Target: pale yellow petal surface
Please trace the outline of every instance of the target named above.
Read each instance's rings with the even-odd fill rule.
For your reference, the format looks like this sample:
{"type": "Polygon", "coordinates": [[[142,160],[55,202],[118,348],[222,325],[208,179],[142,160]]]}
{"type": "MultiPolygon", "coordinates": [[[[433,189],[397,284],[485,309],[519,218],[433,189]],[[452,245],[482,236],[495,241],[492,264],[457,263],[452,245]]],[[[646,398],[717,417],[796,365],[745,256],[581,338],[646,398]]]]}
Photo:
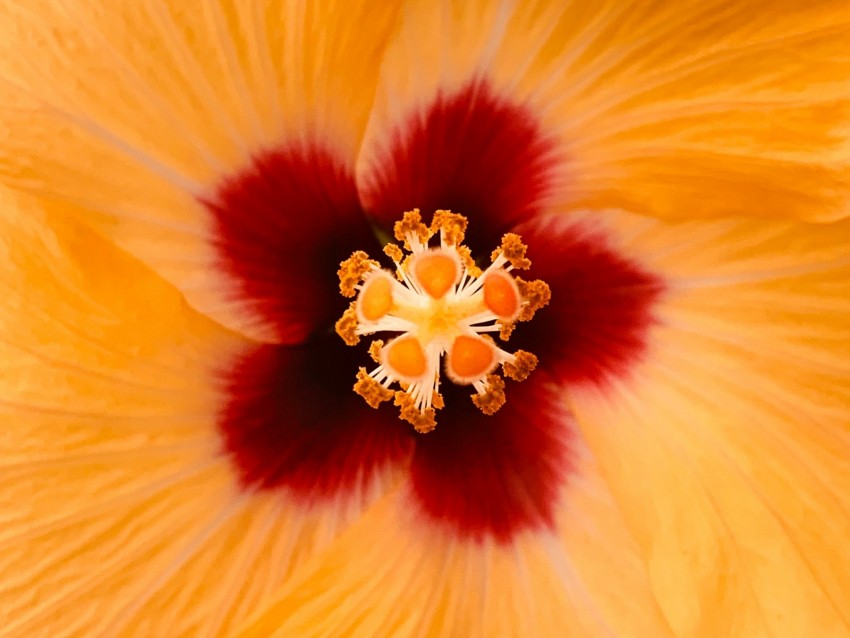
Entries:
{"type": "Polygon", "coordinates": [[[258,494],[240,487],[216,428],[221,373],[236,354],[252,345],[190,309],[178,292],[125,253],[80,224],[46,213],[35,203],[0,190],[0,281],[4,301],[0,310],[0,616],[0,637],[226,635],[307,559],[329,542],[358,512],[359,502],[335,503],[308,512],[281,493],[258,494]]]}
{"type": "Polygon", "coordinates": [[[352,167],[371,106],[381,52],[395,20],[394,4],[376,10],[364,1],[285,2],[278,0],[233,3],[210,0],[194,3],[35,0],[31,2],[0,1],[0,180],[15,187],[75,206],[74,213],[141,259],[185,293],[192,304],[219,320],[259,338],[272,339],[268,327],[233,298],[231,281],[221,274],[213,247],[215,229],[208,213],[196,201],[210,196],[221,179],[249,165],[256,153],[283,145],[298,147],[316,143],[325,146],[343,165],[352,167]]]}
{"type": "Polygon", "coordinates": [[[578,464],[573,482],[566,489],[557,534],[550,531],[523,532],[507,545],[492,541],[470,542],[457,539],[450,531],[416,515],[417,505],[404,486],[377,505],[326,552],[304,567],[302,576],[283,586],[266,608],[257,613],[238,636],[242,638],[290,636],[309,637],[380,636],[404,638],[550,636],[669,636],[669,629],[654,600],[637,546],[625,529],[622,518],[589,457],[578,464]]]}
{"type": "Polygon", "coordinates": [[[739,220],[671,225],[614,213],[589,216],[621,238],[624,251],[668,277],[669,289],[656,311],[659,323],[652,331],[648,356],[631,377],[604,389],[583,388],[571,393],[570,400],[593,455],[640,546],[657,600],[676,635],[745,637],[813,635],[840,636],[850,632],[850,571],[844,558],[850,530],[850,294],[849,224],[839,223],[824,226],[739,220]]]}
{"type": "Polygon", "coordinates": [[[598,618],[600,627],[589,635],[612,636],[650,636],[660,638],[673,635],[652,589],[640,549],[625,523],[624,518],[592,455],[582,447],[582,454],[576,459],[573,479],[567,484],[558,519],[557,541],[548,545],[551,564],[558,567],[571,598],[577,601],[580,607],[598,618]],[[564,577],[571,571],[573,576],[570,581],[564,577]]]}
{"type": "MultiPolygon", "coordinates": [[[[382,82],[360,168],[365,184],[385,161],[394,136],[441,92],[449,96],[476,79],[488,83],[499,99],[526,107],[555,145],[551,205],[559,209],[616,207],[658,217],[681,219],[730,215],[828,220],[850,215],[850,55],[846,43],[850,37],[850,7],[841,0],[817,2],[747,0],[627,1],[514,2],[494,0],[474,0],[470,2],[412,3],[382,68],[382,82]]],[[[445,143],[463,144],[462,135],[445,143]]]]}
{"type": "Polygon", "coordinates": [[[582,617],[575,601],[568,600],[554,570],[548,565],[548,555],[537,538],[527,538],[509,549],[458,542],[426,525],[416,525],[405,513],[410,507],[402,490],[386,498],[306,570],[306,578],[297,579],[280,591],[274,602],[254,618],[238,636],[267,638],[283,636],[315,637],[374,636],[400,637],[545,635],[556,628],[569,627],[589,635],[596,621],[582,617]],[[536,629],[545,633],[523,633],[536,629]]]}

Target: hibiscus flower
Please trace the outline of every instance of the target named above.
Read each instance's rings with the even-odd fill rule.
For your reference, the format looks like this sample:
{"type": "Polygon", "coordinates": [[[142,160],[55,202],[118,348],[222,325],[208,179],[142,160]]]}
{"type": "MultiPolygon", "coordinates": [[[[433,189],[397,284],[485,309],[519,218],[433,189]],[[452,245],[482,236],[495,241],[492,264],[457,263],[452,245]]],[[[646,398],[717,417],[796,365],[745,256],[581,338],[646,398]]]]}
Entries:
{"type": "MultiPolygon", "coordinates": [[[[0,312],[0,636],[838,636],[850,633],[850,570],[843,558],[850,533],[850,252],[850,220],[850,15],[845,2],[613,2],[342,2],[3,1],[0,5],[0,257],[4,296],[0,312]],[[359,370],[372,365],[367,341],[348,348],[334,328],[350,301],[340,295],[339,265],[361,250],[391,270],[381,251],[403,214],[418,208],[429,222],[438,209],[465,216],[470,277],[508,237],[520,236],[532,264],[527,279],[545,281],[552,299],[513,331],[499,359],[442,383],[435,426],[416,428],[385,403],[373,408],[353,391],[359,370]],[[519,351],[535,354],[537,368],[521,383],[508,382],[498,411],[476,406],[478,374],[519,351]]],[[[529,298],[505,268],[502,282],[517,304],[529,298]]]]}

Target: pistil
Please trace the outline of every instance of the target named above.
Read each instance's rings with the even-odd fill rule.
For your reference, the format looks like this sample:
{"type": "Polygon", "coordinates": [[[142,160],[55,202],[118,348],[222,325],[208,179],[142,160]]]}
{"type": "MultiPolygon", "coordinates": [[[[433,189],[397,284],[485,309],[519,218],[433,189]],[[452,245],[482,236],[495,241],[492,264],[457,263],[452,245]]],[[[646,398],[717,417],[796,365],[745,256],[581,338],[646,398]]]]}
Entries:
{"type": "Polygon", "coordinates": [[[516,323],[530,320],[537,310],[548,304],[551,294],[547,285],[539,280],[527,282],[513,276],[510,271],[529,268],[531,264],[519,235],[506,233],[499,248],[493,251],[490,264],[484,271],[476,265],[463,241],[467,225],[466,217],[446,211],[436,211],[430,226],[423,224],[419,210],[408,211],[394,227],[395,237],[402,245],[389,243],[383,251],[395,262],[395,276],[359,250],[341,264],[339,272],[341,294],[356,298],[337,323],[337,332],[349,346],[357,344],[361,336],[384,332],[398,335],[386,343],[375,340],[369,352],[379,365],[370,372],[361,367],[354,388],[374,409],[393,398],[402,419],[412,424],[417,431],[428,432],[436,426],[436,410],[445,407],[440,389],[440,363],[444,359],[445,375],[455,384],[473,386],[473,403],[485,414],[494,414],[505,402],[504,379],[495,371],[500,365],[505,376],[517,381],[525,380],[538,363],[535,355],[524,351],[506,352],[487,333],[494,333],[507,341],[516,323]],[[434,236],[439,234],[439,247],[429,245],[434,236]]]}

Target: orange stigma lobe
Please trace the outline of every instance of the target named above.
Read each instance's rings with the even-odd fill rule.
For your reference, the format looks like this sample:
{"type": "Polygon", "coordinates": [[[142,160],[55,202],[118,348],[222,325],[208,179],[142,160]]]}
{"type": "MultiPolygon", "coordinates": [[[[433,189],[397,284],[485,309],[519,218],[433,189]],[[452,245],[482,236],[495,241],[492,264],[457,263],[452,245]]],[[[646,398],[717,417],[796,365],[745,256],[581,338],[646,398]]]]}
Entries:
{"type": "Polygon", "coordinates": [[[392,288],[393,284],[392,278],[383,271],[377,271],[366,280],[358,297],[357,307],[359,318],[365,321],[374,322],[387,314],[393,306],[392,288]]]}
{"type": "Polygon", "coordinates": [[[425,373],[427,365],[425,353],[418,339],[411,336],[397,338],[390,342],[385,348],[384,364],[396,373],[401,379],[418,379],[425,373]]]}
{"type": "Polygon", "coordinates": [[[510,320],[514,319],[519,313],[521,301],[519,290],[512,276],[503,270],[496,270],[487,274],[483,286],[484,303],[491,312],[501,319],[510,320]]]}
{"type": "Polygon", "coordinates": [[[447,363],[447,371],[452,380],[461,384],[469,384],[481,378],[493,369],[497,362],[495,347],[493,343],[482,337],[465,335],[460,335],[454,341],[449,352],[447,363]]]}
{"type": "Polygon", "coordinates": [[[438,250],[422,253],[417,256],[413,264],[413,272],[419,285],[434,299],[442,299],[458,280],[460,269],[457,258],[438,250]]]}

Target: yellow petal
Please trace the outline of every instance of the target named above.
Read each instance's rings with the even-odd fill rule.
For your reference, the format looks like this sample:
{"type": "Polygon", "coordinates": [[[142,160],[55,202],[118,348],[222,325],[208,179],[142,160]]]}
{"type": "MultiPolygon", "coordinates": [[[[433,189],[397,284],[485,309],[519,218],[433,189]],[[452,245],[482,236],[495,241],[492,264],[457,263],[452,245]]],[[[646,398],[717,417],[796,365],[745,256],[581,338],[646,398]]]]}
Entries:
{"type": "MultiPolygon", "coordinates": [[[[520,105],[551,141],[548,208],[617,207],[666,219],[732,215],[819,220],[837,219],[850,214],[850,61],[846,45],[850,32],[850,11],[843,1],[809,2],[790,0],[769,4],[756,0],[731,3],[720,0],[676,2],[506,2],[476,0],[435,6],[424,2],[411,9],[388,53],[360,171],[366,184],[387,162],[388,149],[438,96],[449,98],[476,81],[503,102],[520,105]]],[[[456,131],[439,146],[449,158],[472,137],[456,131]]],[[[475,172],[478,163],[468,155],[459,173],[475,172]]],[[[479,143],[481,162],[493,148],[479,143]]],[[[471,119],[465,130],[476,128],[471,119]]]]}
{"type": "Polygon", "coordinates": [[[651,636],[657,638],[673,635],[652,590],[647,570],[639,547],[626,525],[622,514],[592,455],[583,447],[575,462],[575,479],[566,484],[563,502],[557,522],[558,532],[556,541],[549,544],[550,561],[559,567],[562,574],[572,571],[572,592],[583,592],[582,598],[572,593],[580,602],[580,606],[597,616],[599,626],[593,635],[651,636]]]}
{"type": "Polygon", "coordinates": [[[115,246],[82,225],[44,212],[30,201],[0,189],[0,282],[4,300],[0,307],[0,612],[3,637],[116,635],[120,636],[225,635],[358,514],[357,503],[334,503],[308,511],[280,492],[258,494],[241,487],[226,455],[215,423],[219,407],[219,373],[250,344],[190,309],[177,291],[115,246]]]}
{"type": "Polygon", "coordinates": [[[732,220],[668,225],[630,215],[588,215],[621,237],[625,251],[668,278],[669,289],[656,311],[659,323],[650,336],[650,352],[629,380],[616,382],[606,389],[579,388],[570,399],[590,448],[641,549],[657,599],[675,635],[719,636],[794,635],[845,635],[850,629],[850,571],[843,556],[850,527],[850,339],[850,260],[846,251],[850,223],[813,226],[798,223],[732,220]]]}
{"type": "Polygon", "coordinates": [[[384,499],[303,572],[305,576],[288,584],[237,634],[240,638],[294,636],[306,638],[317,636],[471,636],[556,635],[551,629],[591,627],[594,621],[587,621],[565,597],[556,575],[547,563],[548,555],[530,538],[517,547],[506,548],[456,542],[435,528],[416,523],[406,515],[410,507],[403,489],[384,499]],[[527,634],[535,626],[541,632],[527,634]]]}
{"type": "Polygon", "coordinates": [[[351,167],[368,117],[382,50],[395,19],[394,5],[375,12],[367,2],[322,1],[303,4],[284,2],[172,4],[146,0],[130,3],[39,0],[29,3],[0,1],[0,180],[17,188],[75,205],[73,213],[144,261],[185,293],[192,304],[219,320],[259,338],[272,339],[269,329],[233,292],[239,285],[221,272],[213,219],[198,200],[211,197],[222,180],[249,166],[259,152],[285,146],[323,145],[344,167],[351,167]]]}

